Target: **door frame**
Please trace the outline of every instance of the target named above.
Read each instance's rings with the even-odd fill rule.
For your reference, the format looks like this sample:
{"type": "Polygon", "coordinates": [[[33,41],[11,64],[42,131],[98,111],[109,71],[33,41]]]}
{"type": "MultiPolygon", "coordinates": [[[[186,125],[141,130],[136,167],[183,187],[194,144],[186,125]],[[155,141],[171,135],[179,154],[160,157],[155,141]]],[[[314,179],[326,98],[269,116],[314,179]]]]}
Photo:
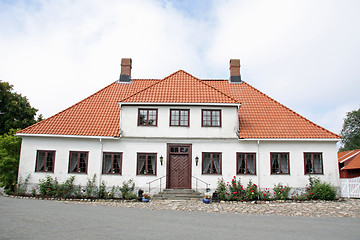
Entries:
{"type": "MultiPolygon", "coordinates": [[[[188,171],[189,175],[189,178],[187,179],[189,188],[183,188],[186,189],[192,189],[192,148],[192,144],[174,143],[168,143],[167,146],[167,155],[166,174],[166,188],[169,189],[170,183],[170,148],[173,147],[188,147],[189,149],[188,153],[185,155],[188,155],[188,159],[189,167],[188,171]]],[[[179,189],[181,189],[180,187],[179,189]]]]}

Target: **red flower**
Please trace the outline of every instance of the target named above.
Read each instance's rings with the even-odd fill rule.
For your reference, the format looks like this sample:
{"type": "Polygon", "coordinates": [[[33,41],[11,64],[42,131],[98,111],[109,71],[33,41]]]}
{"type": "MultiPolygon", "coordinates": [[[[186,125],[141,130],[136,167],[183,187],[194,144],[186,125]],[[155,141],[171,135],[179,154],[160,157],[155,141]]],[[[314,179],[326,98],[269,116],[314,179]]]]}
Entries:
{"type": "Polygon", "coordinates": [[[238,196],[234,196],[235,200],[237,197],[238,196]]]}
{"type": "Polygon", "coordinates": [[[307,196],[307,194],[304,195],[307,196]]]}
{"type": "Polygon", "coordinates": [[[250,191],[253,192],[253,190],[250,191]]]}
{"type": "Polygon", "coordinates": [[[233,194],[236,194],[238,192],[233,192],[233,194]]]}
{"type": "Polygon", "coordinates": [[[254,183],[253,186],[257,187],[256,183],[255,185],[254,183]]]}
{"type": "Polygon", "coordinates": [[[245,198],[248,199],[248,197],[245,198]]]}
{"type": "Polygon", "coordinates": [[[310,188],[307,189],[310,190],[310,188]]]}
{"type": "Polygon", "coordinates": [[[310,195],[313,195],[313,193],[310,193],[310,195]]]}
{"type": "Polygon", "coordinates": [[[265,192],[263,195],[264,196],[266,196],[265,192]]]}
{"type": "Polygon", "coordinates": [[[236,176],[232,177],[235,179],[236,179],[236,176]]]}
{"type": "Polygon", "coordinates": [[[284,189],[281,190],[284,191],[284,189]]]}

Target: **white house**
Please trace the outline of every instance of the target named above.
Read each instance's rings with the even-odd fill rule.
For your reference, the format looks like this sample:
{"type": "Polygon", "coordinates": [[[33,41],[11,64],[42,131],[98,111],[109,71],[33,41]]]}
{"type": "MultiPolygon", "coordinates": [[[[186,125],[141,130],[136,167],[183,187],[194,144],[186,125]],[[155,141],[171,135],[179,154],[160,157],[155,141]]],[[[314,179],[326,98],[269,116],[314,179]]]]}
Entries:
{"type": "Polygon", "coordinates": [[[250,180],[261,188],[271,188],[280,182],[295,188],[304,188],[308,181],[309,175],[315,175],[321,179],[339,187],[339,179],[336,144],[341,137],[313,123],[277,102],[240,79],[240,60],[230,59],[230,78],[218,80],[199,79],[182,70],[176,72],[162,79],[131,79],[132,59],[122,59],[120,79],[69,108],[49,118],[18,132],[22,139],[19,177],[23,178],[30,174],[30,184],[36,184],[48,174],[62,182],[75,174],[76,184],[85,185],[88,178],[97,175],[98,183],[105,181],[108,186],[119,185],[126,180],[133,179],[137,187],[147,190],[151,181],[152,192],[159,191],[160,181],[162,188],[177,189],[186,189],[205,188],[204,182],[209,183],[211,189],[216,188],[218,179],[222,177],[228,182],[235,175],[245,184],[250,180]]]}

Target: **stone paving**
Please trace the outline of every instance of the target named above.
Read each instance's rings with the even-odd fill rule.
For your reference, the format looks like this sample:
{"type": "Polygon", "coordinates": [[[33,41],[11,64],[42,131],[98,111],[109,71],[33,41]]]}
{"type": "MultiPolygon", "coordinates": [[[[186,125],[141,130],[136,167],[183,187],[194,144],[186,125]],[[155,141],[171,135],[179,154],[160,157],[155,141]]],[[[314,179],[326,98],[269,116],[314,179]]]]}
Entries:
{"type": "MultiPolygon", "coordinates": [[[[341,217],[360,218],[360,199],[342,199],[335,201],[307,201],[303,202],[287,201],[264,201],[242,202],[224,202],[205,204],[201,201],[193,200],[186,201],[162,200],[151,201],[147,203],[132,201],[127,201],[99,200],[95,201],[85,200],[68,200],[55,200],[64,202],[66,204],[86,204],[110,206],[157,210],[167,210],[193,212],[210,212],[229,213],[251,215],[269,215],[292,216],[319,217],[341,217]]],[[[27,197],[18,197],[22,199],[27,197]]],[[[16,196],[8,196],[12,198],[16,196]]]]}

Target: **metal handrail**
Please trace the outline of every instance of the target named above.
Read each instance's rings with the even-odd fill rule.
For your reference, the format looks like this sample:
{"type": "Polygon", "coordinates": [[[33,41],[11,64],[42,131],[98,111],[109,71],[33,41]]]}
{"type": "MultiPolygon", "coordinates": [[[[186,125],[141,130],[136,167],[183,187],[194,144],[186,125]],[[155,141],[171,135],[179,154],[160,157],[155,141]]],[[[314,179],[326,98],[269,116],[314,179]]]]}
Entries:
{"type": "Polygon", "coordinates": [[[159,181],[160,179],[160,191],[161,193],[161,188],[162,182],[161,184],[161,179],[165,177],[166,176],[161,176],[163,177],[158,178],[147,183],[145,184],[149,184],[149,193],[150,195],[151,187],[150,189],[150,184],[156,181],[159,181]]]}
{"type": "Polygon", "coordinates": [[[198,181],[202,182],[202,183],[206,184],[206,192],[210,191],[209,186],[210,184],[194,176],[191,177],[196,179],[196,192],[198,188],[198,181]]]}

